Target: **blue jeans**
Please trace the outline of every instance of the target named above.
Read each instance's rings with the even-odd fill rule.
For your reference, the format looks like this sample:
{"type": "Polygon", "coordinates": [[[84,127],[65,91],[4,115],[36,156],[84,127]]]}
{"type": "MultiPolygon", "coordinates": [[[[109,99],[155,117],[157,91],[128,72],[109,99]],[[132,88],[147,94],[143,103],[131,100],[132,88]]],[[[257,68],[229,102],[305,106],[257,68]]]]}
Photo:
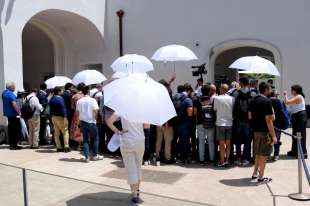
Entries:
{"type": "Polygon", "coordinates": [[[85,158],[89,158],[89,145],[91,141],[92,143],[92,154],[94,158],[98,153],[99,140],[98,131],[97,125],[93,123],[89,123],[81,121],[80,120],[80,125],[83,135],[83,150],[85,158]]]}
{"type": "Polygon", "coordinates": [[[237,121],[236,126],[236,135],[235,139],[236,151],[237,157],[241,157],[241,145],[244,144],[243,155],[243,159],[246,160],[250,161],[251,159],[251,145],[252,141],[251,128],[250,122],[246,120],[240,120],[242,121],[237,121]]]}
{"type": "Polygon", "coordinates": [[[191,127],[186,125],[179,125],[177,129],[178,131],[179,140],[180,158],[181,161],[185,162],[187,158],[190,151],[190,147],[191,131],[191,127]]]}

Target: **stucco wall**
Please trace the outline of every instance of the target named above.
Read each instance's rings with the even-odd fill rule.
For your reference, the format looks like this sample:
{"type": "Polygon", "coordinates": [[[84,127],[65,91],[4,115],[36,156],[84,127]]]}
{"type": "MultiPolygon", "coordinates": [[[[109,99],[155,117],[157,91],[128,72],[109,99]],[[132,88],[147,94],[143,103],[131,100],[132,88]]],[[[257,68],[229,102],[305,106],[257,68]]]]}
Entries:
{"type": "MultiPolygon", "coordinates": [[[[297,0],[293,1],[289,0],[262,0],[258,1],[240,0],[229,1],[225,0],[197,0],[193,1],[183,0],[132,0],[128,1],[118,0],[107,0],[107,23],[105,31],[105,39],[106,47],[105,60],[107,67],[118,54],[118,36],[118,29],[116,11],[122,9],[126,12],[124,18],[124,49],[126,53],[140,53],[150,57],[157,48],[166,44],[177,43],[183,44],[191,48],[199,56],[199,61],[188,64],[178,63],[178,80],[175,84],[186,82],[190,82],[194,83],[189,67],[192,64],[196,64],[205,62],[209,63],[210,49],[221,42],[238,39],[254,39],[265,42],[269,42],[274,46],[279,49],[281,57],[283,89],[289,89],[290,85],[297,82],[301,84],[305,87],[307,96],[310,96],[310,86],[309,77],[308,62],[310,51],[310,33],[309,16],[310,2],[305,0],[297,0]],[[199,42],[199,47],[194,46],[196,42],[199,42]]],[[[158,79],[165,76],[170,68],[164,68],[163,64],[155,64],[158,72],[153,76],[158,79]]]]}

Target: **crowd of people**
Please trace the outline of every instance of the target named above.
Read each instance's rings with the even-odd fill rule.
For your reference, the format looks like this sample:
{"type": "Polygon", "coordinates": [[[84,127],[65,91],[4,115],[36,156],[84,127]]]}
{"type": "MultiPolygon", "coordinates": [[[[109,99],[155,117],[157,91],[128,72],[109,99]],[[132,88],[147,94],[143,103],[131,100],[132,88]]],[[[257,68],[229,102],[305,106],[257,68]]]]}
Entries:
{"type": "MultiPolygon", "coordinates": [[[[175,78],[168,81],[162,80],[158,82],[167,88],[176,110],[177,116],[161,126],[147,125],[136,125],[118,117],[113,110],[104,105],[104,92],[102,84],[87,86],[82,83],[75,86],[69,82],[62,88],[55,88],[48,91],[46,84],[42,84],[39,90],[33,89],[28,93],[20,91],[15,95],[15,84],[11,82],[6,83],[6,89],[2,94],[4,116],[8,117],[8,130],[10,150],[22,149],[17,143],[27,141],[31,149],[38,149],[41,145],[55,144],[57,152],[69,152],[73,149],[83,149],[85,162],[101,160],[105,154],[116,156],[122,155],[125,163],[134,161],[135,157],[125,148],[112,153],[107,149],[107,145],[114,133],[125,135],[126,132],[137,135],[134,140],[144,144],[144,148],[136,148],[136,154],[141,159],[140,166],[154,161],[156,165],[177,163],[188,164],[198,161],[201,165],[208,164],[213,164],[218,167],[225,168],[232,165],[245,166],[255,165],[252,178],[260,182],[271,181],[264,176],[265,163],[274,148],[273,158],[276,162],[279,158],[281,142],[281,129],[287,129],[290,123],[293,129],[293,134],[301,133],[303,151],[307,159],[306,136],[307,112],[302,86],[296,85],[291,86],[291,99],[284,92],[282,100],[274,88],[272,81],[262,82],[257,86],[257,81],[251,81],[247,78],[240,78],[238,82],[234,82],[230,85],[224,83],[218,86],[208,83],[204,84],[203,79],[199,79],[194,90],[190,84],[178,85],[176,94],[173,94],[170,86],[175,78]],[[124,124],[129,127],[131,131],[123,131],[124,124]]],[[[297,157],[297,147],[296,140],[292,139],[292,147],[289,156],[297,157]]],[[[139,171],[137,171],[139,177],[133,177],[132,187],[137,189],[136,179],[140,180],[139,171]]],[[[132,144],[129,139],[128,145],[132,144]]]]}

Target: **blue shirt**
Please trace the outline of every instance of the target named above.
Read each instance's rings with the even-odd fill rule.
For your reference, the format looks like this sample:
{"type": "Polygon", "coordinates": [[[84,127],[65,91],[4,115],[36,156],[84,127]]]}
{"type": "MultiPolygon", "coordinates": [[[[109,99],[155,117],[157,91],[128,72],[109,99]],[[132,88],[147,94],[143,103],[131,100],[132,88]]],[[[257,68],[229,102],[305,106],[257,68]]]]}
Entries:
{"type": "Polygon", "coordinates": [[[67,112],[65,104],[63,97],[59,96],[58,97],[57,95],[52,97],[49,103],[50,109],[50,115],[54,116],[67,117],[67,112]]]}
{"type": "Polygon", "coordinates": [[[9,117],[15,117],[19,115],[15,110],[12,104],[14,102],[18,103],[17,102],[17,98],[15,94],[10,90],[7,89],[2,93],[3,109],[4,116],[9,117]]]}

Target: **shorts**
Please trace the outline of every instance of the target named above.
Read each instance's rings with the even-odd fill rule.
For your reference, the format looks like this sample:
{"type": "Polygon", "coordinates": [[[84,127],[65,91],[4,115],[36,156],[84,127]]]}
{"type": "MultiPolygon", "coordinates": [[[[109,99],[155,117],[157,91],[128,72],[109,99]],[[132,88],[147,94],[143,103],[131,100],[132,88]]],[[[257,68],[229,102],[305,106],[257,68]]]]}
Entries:
{"type": "Polygon", "coordinates": [[[216,139],[217,141],[221,141],[230,140],[232,137],[232,127],[230,126],[217,126],[216,129],[216,139]]]}
{"type": "Polygon", "coordinates": [[[262,156],[266,156],[268,157],[272,153],[273,147],[271,143],[269,141],[267,135],[269,134],[266,132],[254,132],[254,153],[257,155],[262,156]]]}

